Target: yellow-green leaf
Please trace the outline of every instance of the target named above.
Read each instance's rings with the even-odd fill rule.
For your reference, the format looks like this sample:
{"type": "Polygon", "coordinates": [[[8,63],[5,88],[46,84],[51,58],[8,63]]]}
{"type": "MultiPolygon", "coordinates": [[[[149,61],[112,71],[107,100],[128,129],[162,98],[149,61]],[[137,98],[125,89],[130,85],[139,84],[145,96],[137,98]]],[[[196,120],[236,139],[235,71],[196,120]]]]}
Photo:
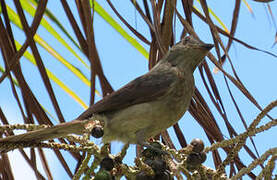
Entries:
{"type": "MultiPolygon", "coordinates": [[[[54,82],[61,88],[71,97],[85,109],[89,107],[80,99],[80,97],[67,86],[57,77],[48,69],[46,67],[46,71],[49,78],[54,82]]],[[[27,59],[34,65],[36,65],[36,63],[32,54],[27,51],[25,51],[24,56],[27,59]]],[[[16,41],[16,45],[17,49],[20,49],[21,45],[16,41]]]]}
{"type": "MultiPolygon", "coordinates": [[[[136,39],[135,39],[126,32],[111,16],[106,12],[104,8],[102,8],[100,4],[98,4],[95,0],[94,3],[94,8],[95,12],[96,12],[109,24],[123,37],[134,47],[147,59],[149,58],[149,54],[148,53],[142,45],[138,43],[136,39]]],[[[92,0],[90,0],[92,7],[92,0]]]]}
{"type": "MultiPolygon", "coordinates": [[[[57,33],[55,29],[49,24],[45,18],[42,18],[40,25],[44,27],[50,34],[56,38],[58,42],[59,42],[71,52],[86,68],[90,69],[90,68],[81,58],[66,42],[60,35],[61,34],[57,33]]],[[[26,0],[20,0],[21,4],[23,9],[32,16],[34,17],[36,9],[26,0]]],[[[35,3],[37,2],[33,1],[31,2],[35,3]]]]}

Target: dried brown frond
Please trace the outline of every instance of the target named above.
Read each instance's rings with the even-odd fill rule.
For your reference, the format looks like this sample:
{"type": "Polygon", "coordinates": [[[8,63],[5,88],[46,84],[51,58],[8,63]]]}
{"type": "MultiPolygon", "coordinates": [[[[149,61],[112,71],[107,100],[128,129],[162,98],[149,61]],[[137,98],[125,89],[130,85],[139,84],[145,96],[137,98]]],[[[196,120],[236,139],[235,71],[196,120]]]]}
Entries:
{"type": "MultiPolygon", "coordinates": [[[[238,38],[235,34],[239,27],[238,20],[240,16],[241,0],[235,0],[231,23],[230,32],[224,30],[216,25],[210,14],[208,1],[200,0],[200,6],[203,14],[193,6],[194,0],[156,0],[144,1],[129,0],[142,20],[146,23],[144,29],[149,29],[150,37],[138,31],[116,7],[116,1],[106,0],[113,13],[132,34],[146,46],[149,46],[149,61],[148,66],[150,70],[159,61],[176,40],[176,21],[178,20],[182,29],[182,36],[190,34],[198,38],[198,34],[195,33],[194,17],[200,20],[207,25],[215,46],[216,56],[209,52],[208,59],[198,67],[207,97],[197,88],[188,111],[204,131],[211,145],[206,147],[203,152],[212,152],[212,157],[215,169],[200,164],[191,165],[188,160],[192,153],[191,145],[188,146],[186,132],[182,132],[182,124],[178,123],[172,127],[182,149],[176,149],[178,143],[173,141],[171,135],[166,130],[157,136],[163,143],[163,148],[172,156],[157,159],[167,163],[170,175],[178,178],[197,179],[201,178],[210,179],[214,178],[221,179],[228,179],[226,174],[232,179],[238,179],[246,175],[253,179],[272,179],[276,162],[277,152],[275,147],[268,150],[260,156],[258,152],[259,148],[255,145],[255,141],[252,137],[260,133],[269,131],[277,125],[277,119],[268,114],[277,104],[275,100],[264,109],[240,78],[229,54],[230,47],[236,42],[251,50],[262,52],[275,57],[276,55],[268,51],[257,48],[238,38]],[[213,63],[216,67],[215,71],[222,73],[228,94],[245,129],[242,133],[237,132],[235,124],[228,113],[226,103],[223,99],[222,92],[214,74],[209,66],[208,62],[213,63]],[[229,85],[234,85],[248,101],[249,105],[254,105],[261,113],[248,126],[245,117],[229,85]],[[243,148],[251,159],[251,163],[247,165],[239,155],[243,148]],[[258,127],[264,117],[268,117],[270,121],[258,127]],[[263,169],[255,176],[253,169],[259,166],[263,169]],[[249,138],[255,149],[253,151],[245,141],[249,138]],[[224,124],[229,136],[224,135],[222,128],[219,124],[224,124]],[[231,72],[227,71],[222,65],[229,63],[231,72]],[[224,45],[222,38],[227,38],[228,42],[224,45]],[[228,164],[231,172],[226,172],[228,164]],[[225,152],[226,156],[222,155],[221,150],[225,152]]],[[[10,124],[11,121],[0,108],[0,118],[2,123],[0,127],[1,137],[7,137],[15,134],[15,130],[22,129],[29,131],[49,127],[55,124],[47,114],[38,97],[30,86],[22,68],[22,57],[28,48],[32,51],[45,92],[45,97],[49,99],[60,123],[70,121],[65,119],[57,93],[50,81],[45,65],[46,60],[40,51],[34,39],[43,17],[46,13],[48,0],[37,1],[36,11],[29,25],[20,0],[14,0],[15,9],[22,27],[22,31],[26,38],[19,49],[16,48],[15,33],[5,0],[0,0],[1,5],[0,32],[0,47],[2,55],[1,63],[5,65],[5,72],[0,75],[0,84],[6,80],[10,82],[12,94],[17,103],[17,108],[21,111],[18,115],[22,120],[22,124],[10,124]],[[13,81],[13,77],[18,81],[18,88],[13,81]]],[[[12,149],[17,148],[28,164],[33,170],[38,179],[55,179],[55,175],[51,171],[52,162],[48,161],[43,148],[51,149],[54,153],[69,177],[77,180],[82,176],[91,178],[98,174],[97,167],[101,164],[101,160],[107,156],[116,161],[115,166],[108,174],[120,178],[124,176],[132,180],[138,174],[153,176],[155,172],[151,166],[141,156],[141,148],[137,146],[137,156],[135,160],[136,166],[121,163],[129,146],[127,144],[118,155],[110,155],[110,146],[106,145],[101,147],[97,146],[84,135],[80,137],[72,136],[44,142],[18,143],[4,142],[0,144],[1,148],[12,149]],[[70,154],[72,161],[76,161],[76,168],[71,170],[69,162],[61,151],[65,151],[70,154]],[[37,161],[39,155],[44,173],[39,171],[37,161]],[[22,149],[29,146],[30,150],[22,149]]],[[[114,91],[104,72],[96,43],[94,28],[98,25],[94,23],[95,16],[94,1],[75,0],[75,4],[69,4],[68,0],[60,0],[62,7],[74,33],[71,35],[76,37],[81,51],[90,64],[90,104],[95,103],[95,93],[98,80],[103,97],[114,91]],[[77,8],[77,13],[73,13],[73,8],[77,8]]],[[[0,179],[14,179],[14,172],[10,163],[8,154],[0,153],[0,179]]],[[[266,4],[270,16],[276,30],[275,18],[270,5],[266,4]]],[[[272,0],[253,0],[259,2],[267,3],[272,0]]]]}

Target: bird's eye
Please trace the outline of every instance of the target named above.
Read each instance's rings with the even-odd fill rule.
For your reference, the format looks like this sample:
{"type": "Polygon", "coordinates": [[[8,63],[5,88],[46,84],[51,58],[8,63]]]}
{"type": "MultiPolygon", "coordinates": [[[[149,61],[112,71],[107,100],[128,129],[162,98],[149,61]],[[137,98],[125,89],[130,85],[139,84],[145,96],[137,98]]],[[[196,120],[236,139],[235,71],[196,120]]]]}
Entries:
{"type": "Polygon", "coordinates": [[[184,45],[188,43],[190,38],[189,36],[188,36],[184,38],[183,43],[184,45]]]}

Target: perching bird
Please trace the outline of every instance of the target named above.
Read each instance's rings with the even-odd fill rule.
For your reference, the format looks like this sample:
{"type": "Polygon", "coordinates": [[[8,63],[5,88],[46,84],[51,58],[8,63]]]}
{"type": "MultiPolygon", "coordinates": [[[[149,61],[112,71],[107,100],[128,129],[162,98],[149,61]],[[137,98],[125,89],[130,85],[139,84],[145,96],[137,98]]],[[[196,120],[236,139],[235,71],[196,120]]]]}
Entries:
{"type": "Polygon", "coordinates": [[[194,84],[193,72],[202,61],[209,51],[214,46],[211,44],[206,44],[189,36],[184,38],[172,47],[162,59],[147,73],[135,79],[116,91],[108,95],[90,107],[75,120],[48,128],[29,132],[19,135],[11,136],[1,139],[0,142],[38,142],[64,136],[68,134],[82,134],[85,128],[86,124],[93,120],[97,119],[105,123],[104,130],[103,143],[110,142],[116,140],[126,143],[137,144],[147,146],[146,139],[154,136],[178,122],[185,112],[190,104],[191,99],[195,89],[194,84]]]}

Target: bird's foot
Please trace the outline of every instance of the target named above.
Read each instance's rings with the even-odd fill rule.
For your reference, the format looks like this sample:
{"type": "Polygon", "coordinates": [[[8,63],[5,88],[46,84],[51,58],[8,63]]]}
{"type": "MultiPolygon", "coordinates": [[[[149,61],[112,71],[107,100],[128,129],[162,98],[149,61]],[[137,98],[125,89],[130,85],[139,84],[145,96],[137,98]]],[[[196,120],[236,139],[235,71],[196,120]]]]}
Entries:
{"type": "Polygon", "coordinates": [[[161,144],[157,142],[153,142],[149,144],[150,143],[145,142],[144,141],[141,145],[147,148],[147,149],[144,150],[143,153],[147,153],[147,154],[149,153],[156,156],[165,155],[169,155],[169,153],[163,150],[162,151],[162,147],[161,144]]]}

